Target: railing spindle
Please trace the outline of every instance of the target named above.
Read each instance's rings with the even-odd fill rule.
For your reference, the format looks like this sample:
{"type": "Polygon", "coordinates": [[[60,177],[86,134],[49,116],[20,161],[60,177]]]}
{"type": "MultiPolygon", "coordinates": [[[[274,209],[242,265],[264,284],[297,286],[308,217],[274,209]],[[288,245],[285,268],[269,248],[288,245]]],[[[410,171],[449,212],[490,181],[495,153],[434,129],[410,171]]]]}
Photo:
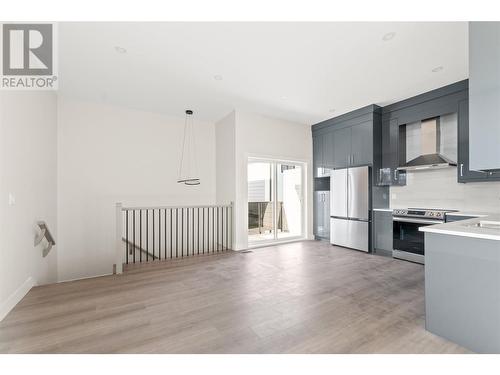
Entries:
{"type": "Polygon", "coordinates": [[[176,231],[175,229],[176,237],[176,259],[178,256],[178,210],[176,207],[176,231]]]}
{"type": "Polygon", "coordinates": [[[126,215],[126,264],[130,263],[129,262],[129,242],[128,238],[129,224],[129,219],[128,210],[125,211],[126,215]]]}
{"type": "Polygon", "coordinates": [[[133,263],[137,262],[136,261],[136,228],[135,224],[136,212],[135,210],[132,210],[133,218],[132,223],[133,221],[133,247],[132,245],[133,251],[133,263]]]}
{"type": "Polygon", "coordinates": [[[142,264],[142,210],[139,210],[139,260],[142,264]]]}
{"type": "Polygon", "coordinates": [[[200,244],[200,227],[199,229],[200,221],[200,216],[199,218],[200,213],[200,209],[198,206],[197,211],[197,253],[199,256],[200,244]]]}
{"type": "Polygon", "coordinates": [[[173,246],[172,238],[173,240],[172,223],[172,209],[168,210],[170,211],[170,259],[172,259],[172,251],[173,246]]]}
{"type": "Polygon", "coordinates": [[[202,249],[203,247],[202,253],[205,254],[205,219],[205,207],[203,207],[202,210],[202,215],[203,213],[202,220],[202,249]]]}
{"type": "Polygon", "coordinates": [[[164,213],[164,258],[167,259],[167,211],[165,208],[164,213]]]}
{"type": "Polygon", "coordinates": [[[194,208],[191,208],[191,243],[191,250],[192,254],[190,255],[194,255],[194,208]]]}
{"type": "Polygon", "coordinates": [[[217,220],[216,225],[216,244],[217,252],[219,252],[219,207],[216,207],[216,216],[217,220]]]}
{"type": "Polygon", "coordinates": [[[146,213],[146,256],[148,262],[149,260],[149,211],[147,208],[146,213]]]}
{"type": "Polygon", "coordinates": [[[212,207],[212,251],[214,254],[215,250],[215,207],[212,207]]]}

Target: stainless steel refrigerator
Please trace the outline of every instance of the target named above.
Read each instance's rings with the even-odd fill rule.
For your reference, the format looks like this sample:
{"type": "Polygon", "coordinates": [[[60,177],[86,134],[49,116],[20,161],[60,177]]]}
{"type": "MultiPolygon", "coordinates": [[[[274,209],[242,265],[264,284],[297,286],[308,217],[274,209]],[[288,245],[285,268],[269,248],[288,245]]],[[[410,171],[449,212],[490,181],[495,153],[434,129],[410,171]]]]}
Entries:
{"type": "Polygon", "coordinates": [[[369,250],[370,204],[370,166],[359,167],[333,170],[330,179],[330,241],[332,244],[368,252],[369,250]]]}

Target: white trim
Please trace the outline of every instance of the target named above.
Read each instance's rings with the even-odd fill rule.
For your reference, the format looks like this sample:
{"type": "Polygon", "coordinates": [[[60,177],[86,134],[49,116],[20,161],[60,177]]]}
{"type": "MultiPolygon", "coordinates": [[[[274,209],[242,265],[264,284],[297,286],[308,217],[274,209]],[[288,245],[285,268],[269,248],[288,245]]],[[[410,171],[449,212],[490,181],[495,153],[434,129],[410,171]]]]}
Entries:
{"type": "Polygon", "coordinates": [[[56,283],[59,283],[71,282],[75,281],[88,279],[102,277],[108,276],[112,276],[115,274],[111,273],[107,273],[103,274],[89,276],[81,277],[78,278],[61,280],[56,283]]]}
{"type": "Polygon", "coordinates": [[[5,301],[0,308],[0,321],[2,321],[8,314],[24,297],[31,289],[36,284],[35,280],[31,277],[30,277],[17,288],[5,301]]]}
{"type": "MultiPolygon", "coordinates": [[[[309,240],[304,237],[295,237],[292,239],[288,239],[278,240],[268,241],[264,242],[254,243],[248,246],[248,249],[253,249],[260,248],[275,246],[290,243],[291,243],[307,241],[309,240]]],[[[247,249],[240,249],[242,250],[238,250],[238,251],[247,250],[247,249]]]]}

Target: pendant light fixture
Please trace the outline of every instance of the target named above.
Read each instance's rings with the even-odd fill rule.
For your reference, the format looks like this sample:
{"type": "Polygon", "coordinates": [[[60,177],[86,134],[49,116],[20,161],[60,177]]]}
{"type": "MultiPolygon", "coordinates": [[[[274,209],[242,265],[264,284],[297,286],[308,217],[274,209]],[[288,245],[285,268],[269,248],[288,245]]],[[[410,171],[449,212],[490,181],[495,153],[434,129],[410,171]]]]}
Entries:
{"type": "Polygon", "coordinates": [[[189,186],[200,185],[200,180],[197,172],[196,149],[194,133],[193,112],[192,110],[185,110],[185,121],[183,141],[180,165],[179,170],[179,177],[177,181],[178,183],[182,183],[189,186]]]}

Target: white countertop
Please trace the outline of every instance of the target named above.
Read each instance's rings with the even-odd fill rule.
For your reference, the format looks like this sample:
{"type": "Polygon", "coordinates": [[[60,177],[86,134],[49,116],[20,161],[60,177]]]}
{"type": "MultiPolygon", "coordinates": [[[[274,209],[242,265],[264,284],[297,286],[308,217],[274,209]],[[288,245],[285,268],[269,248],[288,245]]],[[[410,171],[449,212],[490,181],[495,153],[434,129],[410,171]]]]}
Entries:
{"type": "MultiPolygon", "coordinates": [[[[420,227],[419,230],[425,232],[460,236],[485,239],[500,241],[500,229],[482,228],[474,225],[484,220],[491,221],[500,221],[500,213],[496,214],[486,214],[482,214],[487,216],[481,216],[471,219],[464,220],[440,224],[420,227]]],[[[474,216],[469,213],[463,212],[463,216],[474,216]]]]}

